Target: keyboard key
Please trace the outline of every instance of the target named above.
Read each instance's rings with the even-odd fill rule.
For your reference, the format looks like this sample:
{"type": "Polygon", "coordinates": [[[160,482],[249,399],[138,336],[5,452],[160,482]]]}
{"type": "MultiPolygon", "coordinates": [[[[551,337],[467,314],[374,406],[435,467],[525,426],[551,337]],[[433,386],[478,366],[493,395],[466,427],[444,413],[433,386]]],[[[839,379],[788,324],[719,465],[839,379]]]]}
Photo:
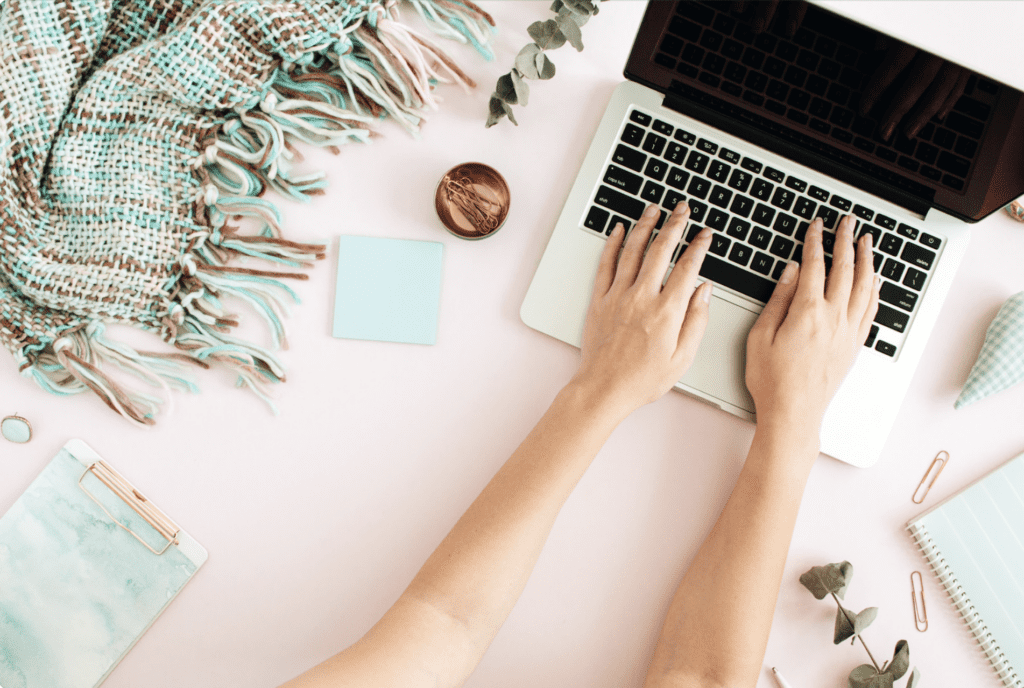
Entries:
{"type": "Polygon", "coordinates": [[[709,253],[725,257],[731,244],[731,240],[723,235],[719,234],[712,235],[711,243],[709,247],[709,253]]]}
{"type": "Polygon", "coordinates": [[[905,268],[903,264],[891,258],[885,259],[885,261],[881,271],[881,275],[886,278],[898,282],[905,268]]]}
{"type": "Polygon", "coordinates": [[[866,221],[871,221],[874,216],[874,212],[864,206],[858,204],[853,207],[853,214],[857,216],[866,221]]]}
{"type": "Polygon", "coordinates": [[[655,131],[667,137],[673,135],[674,127],[670,124],[661,120],[655,120],[651,128],[655,131]]]}
{"type": "Polygon", "coordinates": [[[838,208],[843,211],[846,212],[850,210],[852,206],[852,204],[849,200],[833,195],[829,203],[834,207],[838,208]]]}
{"type": "Polygon", "coordinates": [[[740,154],[728,149],[722,148],[719,153],[719,157],[724,159],[734,164],[738,164],[740,162],[741,158],[740,154]]]}
{"type": "Polygon", "coordinates": [[[643,140],[645,133],[644,129],[634,124],[627,124],[621,137],[621,140],[633,146],[639,146],[643,140]]]}
{"type": "Polygon", "coordinates": [[[778,183],[781,183],[785,177],[785,174],[779,170],[771,167],[767,167],[764,171],[764,175],[770,179],[778,183]]]}
{"type": "Polygon", "coordinates": [[[827,202],[830,196],[829,192],[819,187],[811,185],[809,192],[808,191],[809,195],[817,200],[822,203],[827,202]]]}
{"type": "Polygon", "coordinates": [[[781,234],[788,236],[794,235],[798,222],[796,218],[784,213],[779,213],[774,223],[773,228],[781,234]]]}
{"type": "Polygon", "coordinates": [[[771,197],[771,193],[775,186],[763,179],[756,179],[752,184],[750,194],[755,198],[762,201],[768,201],[771,197]]]}
{"type": "Polygon", "coordinates": [[[749,239],[750,244],[758,248],[767,250],[774,235],[769,229],[758,226],[754,226],[749,239]]]}
{"type": "Polygon", "coordinates": [[[726,208],[731,200],[733,192],[720,185],[715,185],[708,198],[709,202],[722,208],[726,208]]]}
{"type": "Polygon", "coordinates": [[[803,193],[807,188],[807,183],[800,179],[790,176],[785,180],[785,185],[789,188],[801,193],[803,193]]]}
{"type": "Polygon", "coordinates": [[[726,231],[728,235],[740,241],[745,240],[751,226],[749,222],[736,218],[732,218],[726,231]]]}
{"type": "Polygon", "coordinates": [[[929,248],[933,249],[937,249],[942,241],[937,237],[933,236],[926,233],[922,233],[920,238],[920,242],[929,248]]]}
{"type": "Polygon", "coordinates": [[[752,46],[747,48],[746,49],[742,57],[743,64],[753,69],[760,69],[763,63],[765,55],[762,51],[752,46]]]}
{"type": "Polygon", "coordinates": [[[643,202],[631,196],[628,196],[602,184],[599,188],[595,197],[595,203],[627,217],[637,220],[641,217],[646,206],[643,202]]]}
{"type": "Polygon", "coordinates": [[[677,128],[673,136],[677,140],[681,141],[688,145],[693,145],[696,140],[696,136],[693,134],[682,129],[677,128]]]}
{"type": "Polygon", "coordinates": [[[875,222],[885,228],[891,230],[896,230],[897,225],[896,220],[882,214],[876,216],[875,222]]]}
{"type": "Polygon", "coordinates": [[[624,145],[619,144],[613,154],[612,159],[615,163],[636,171],[640,171],[648,157],[639,151],[624,145]]]}
{"type": "Polygon", "coordinates": [[[883,281],[879,295],[880,300],[897,306],[902,309],[909,312],[914,310],[919,295],[888,281],[883,281]]]}
{"type": "Polygon", "coordinates": [[[774,209],[762,203],[759,203],[754,211],[752,219],[755,222],[769,227],[776,213],[774,209]]]}
{"type": "Polygon", "coordinates": [[[753,178],[751,174],[738,168],[733,170],[730,178],[728,182],[728,186],[740,192],[745,193],[749,187],[750,183],[753,178]]]}
{"type": "Polygon", "coordinates": [[[668,168],[668,164],[665,162],[656,158],[652,157],[648,162],[645,168],[644,173],[646,176],[659,181],[663,180],[668,168]]]}
{"type": "Polygon", "coordinates": [[[875,273],[879,272],[883,263],[884,255],[878,252],[873,252],[873,269],[875,273]]]}
{"type": "Polygon", "coordinates": [[[736,62],[730,61],[725,70],[725,78],[737,84],[741,84],[747,72],[747,68],[736,62]]]}
{"type": "Polygon", "coordinates": [[[789,211],[795,198],[795,193],[782,187],[777,187],[771,200],[771,204],[783,210],[789,211]]]}
{"type": "Polygon", "coordinates": [[[589,211],[584,223],[587,228],[599,233],[603,233],[605,229],[610,213],[596,206],[592,206],[589,211]]]}
{"type": "Polygon", "coordinates": [[[701,201],[691,199],[687,201],[691,211],[691,221],[698,223],[703,222],[708,207],[707,204],[701,201]]]}
{"type": "Polygon", "coordinates": [[[866,341],[864,345],[869,348],[872,348],[879,332],[879,329],[878,325],[872,324],[866,341]]]}
{"type": "Polygon", "coordinates": [[[794,246],[794,241],[781,236],[776,236],[771,246],[770,253],[784,260],[789,258],[794,246]]]}
{"type": "Polygon", "coordinates": [[[749,158],[744,158],[741,163],[741,167],[755,174],[759,174],[762,168],[762,164],[756,161],[749,158]]]}
{"type": "Polygon", "coordinates": [[[804,196],[800,196],[796,201],[793,207],[793,211],[797,216],[810,221],[814,216],[814,212],[817,207],[817,203],[804,196]]]}
{"type": "MultiPolygon", "coordinates": [[[[734,290],[742,294],[761,302],[768,302],[774,289],[774,283],[756,274],[710,255],[705,258],[699,274],[706,279],[710,279],[717,284],[734,290]]],[[[728,241],[726,237],[719,237],[728,241]]]]}
{"type": "Polygon", "coordinates": [[[691,242],[695,240],[699,233],[703,230],[702,226],[696,223],[691,223],[687,231],[685,239],[686,242],[691,242]]]}
{"type": "Polygon", "coordinates": [[[642,146],[643,150],[654,155],[661,155],[666,143],[666,138],[652,132],[648,132],[642,146]]]}
{"type": "Polygon", "coordinates": [[[707,167],[709,160],[710,160],[708,156],[695,150],[690,152],[690,154],[686,162],[685,167],[690,170],[699,174],[703,174],[707,167]]]}
{"type": "Polygon", "coordinates": [[[627,218],[617,215],[613,215],[606,230],[606,234],[610,234],[616,225],[620,223],[623,225],[623,229],[628,232],[633,223],[627,218]]]}
{"type": "Polygon", "coordinates": [[[670,187],[681,190],[684,189],[690,174],[678,167],[672,167],[667,176],[665,183],[670,187]]]}
{"type": "Polygon", "coordinates": [[[919,234],[919,230],[903,223],[901,223],[897,231],[900,235],[904,236],[912,240],[917,238],[919,234]]]}
{"type": "Polygon", "coordinates": [[[882,238],[884,231],[880,228],[873,225],[869,225],[865,223],[861,225],[860,231],[858,232],[857,237],[858,238],[864,234],[871,234],[873,239],[872,243],[873,247],[877,248],[882,240],[882,238]]]}
{"type": "Polygon", "coordinates": [[[801,263],[802,261],[802,253],[804,244],[798,244],[795,249],[792,256],[791,256],[790,260],[794,262],[801,263]]]}
{"type": "Polygon", "coordinates": [[[764,102],[764,97],[752,91],[748,90],[743,93],[743,99],[757,106],[761,106],[764,102]]]}
{"type": "Polygon", "coordinates": [[[685,162],[686,155],[689,149],[681,144],[675,143],[670,143],[665,152],[664,157],[670,162],[677,165],[681,165],[685,162]]]}
{"type": "Polygon", "coordinates": [[[658,219],[655,226],[655,229],[658,230],[662,228],[669,214],[664,210],[660,210],[658,219]]]}
{"type": "Polygon", "coordinates": [[[825,254],[830,255],[834,253],[836,237],[835,233],[826,231],[822,233],[822,246],[825,254]]]}
{"type": "Polygon", "coordinates": [[[725,231],[729,216],[728,214],[716,208],[711,208],[708,214],[706,224],[713,229],[720,231],[725,231]]]}
{"type": "Polygon", "coordinates": [[[718,161],[716,160],[710,164],[707,172],[707,176],[716,182],[725,183],[732,168],[724,162],[718,161]]]}
{"type": "Polygon", "coordinates": [[[935,259],[936,253],[917,244],[911,242],[907,242],[900,257],[906,262],[926,270],[930,269],[935,259]]]}
{"type": "Polygon", "coordinates": [[[944,151],[940,154],[936,167],[959,177],[966,177],[970,167],[970,161],[966,159],[948,152],[944,151]]]}
{"type": "Polygon", "coordinates": [[[771,271],[774,261],[772,257],[767,254],[762,252],[758,252],[751,261],[750,268],[755,271],[763,275],[768,275],[771,271]]]}
{"type": "Polygon", "coordinates": [[[730,211],[734,214],[747,219],[754,205],[754,201],[748,197],[737,194],[734,199],[730,207],[730,211]]]}
{"type": "Polygon", "coordinates": [[[729,254],[729,260],[740,265],[746,266],[750,260],[753,251],[750,247],[742,243],[736,242],[729,254]]]}
{"type": "Polygon", "coordinates": [[[672,190],[668,190],[662,202],[662,206],[670,211],[674,210],[678,204],[686,199],[685,195],[672,190]]]}
{"type": "Polygon", "coordinates": [[[878,311],[874,320],[877,323],[901,333],[905,331],[906,327],[909,322],[909,315],[884,304],[878,304],[878,311]]]}
{"type": "Polygon", "coordinates": [[[718,148],[717,144],[715,144],[705,139],[702,138],[697,141],[696,148],[711,155],[713,155],[717,152],[718,148]]]}
{"type": "Polygon", "coordinates": [[[878,247],[885,253],[894,256],[898,255],[903,243],[903,239],[891,233],[887,232],[883,236],[881,242],[878,247]]]}
{"type": "Polygon", "coordinates": [[[875,346],[876,350],[888,356],[894,356],[896,350],[896,346],[890,343],[884,342],[886,341],[878,340],[875,346]]]}
{"type": "Polygon", "coordinates": [[[609,165],[604,177],[603,181],[611,186],[625,191],[631,194],[637,194],[642,186],[643,181],[642,177],[619,167],[615,165],[609,165]]]}
{"type": "Polygon", "coordinates": [[[638,110],[633,110],[630,115],[629,119],[643,126],[647,126],[650,125],[652,118],[651,116],[638,110]]]}
{"type": "Polygon", "coordinates": [[[816,216],[821,218],[825,229],[832,229],[836,227],[838,223],[839,215],[835,209],[823,206],[819,206],[816,216]]]}
{"type": "Polygon", "coordinates": [[[663,195],[665,190],[664,187],[649,179],[646,183],[640,196],[642,198],[650,203],[659,204],[663,195]]]}
{"type": "Polygon", "coordinates": [[[927,278],[926,273],[913,268],[908,268],[906,275],[903,280],[903,284],[912,289],[920,291],[923,287],[927,278]]]}
{"type": "Polygon", "coordinates": [[[690,196],[704,200],[711,188],[711,182],[701,177],[693,177],[687,189],[687,192],[690,196]]]}

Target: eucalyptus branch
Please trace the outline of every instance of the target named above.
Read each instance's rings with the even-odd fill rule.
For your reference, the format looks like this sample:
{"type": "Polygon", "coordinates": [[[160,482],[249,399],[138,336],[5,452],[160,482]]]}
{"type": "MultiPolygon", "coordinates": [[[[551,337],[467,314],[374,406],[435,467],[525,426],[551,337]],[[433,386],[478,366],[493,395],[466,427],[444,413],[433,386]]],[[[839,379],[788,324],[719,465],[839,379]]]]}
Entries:
{"type": "MultiPolygon", "coordinates": [[[[880,668],[878,664],[870,650],[867,646],[862,635],[858,633],[855,638],[859,640],[867,653],[870,660],[878,673],[882,672],[883,668],[880,668]]],[[[837,604],[840,610],[847,619],[851,627],[854,627],[855,623],[855,619],[851,617],[849,611],[843,607],[835,593],[833,592],[830,594],[837,604]]]]}
{"type": "Polygon", "coordinates": [[[527,105],[530,89],[525,79],[548,80],[555,75],[555,66],[545,51],[556,49],[568,42],[578,51],[583,51],[581,28],[593,15],[598,13],[597,0],[554,0],[550,9],[557,14],[556,18],[535,22],[528,27],[528,32],[534,42],[526,45],[517,55],[512,71],[498,78],[495,90],[491,95],[489,103],[489,114],[485,127],[491,127],[507,115],[512,124],[517,125],[511,106],[517,104],[523,106],[527,105]]]}

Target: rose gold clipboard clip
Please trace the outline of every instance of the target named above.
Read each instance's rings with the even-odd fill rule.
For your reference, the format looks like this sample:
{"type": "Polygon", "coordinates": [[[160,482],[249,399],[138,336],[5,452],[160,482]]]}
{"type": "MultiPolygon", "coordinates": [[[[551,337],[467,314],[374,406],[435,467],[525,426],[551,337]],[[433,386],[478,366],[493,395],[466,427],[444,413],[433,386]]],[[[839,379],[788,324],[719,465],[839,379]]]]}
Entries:
{"type": "Polygon", "coordinates": [[[922,504],[939,475],[949,461],[950,457],[949,453],[943,450],[936,455],[914,492],[912,496],[912,502],[916,504],[922,504]]]}
{"type": "Polygon", "coordinates": [[[102,460],[90,465],[78,480],[78,485],[107,515],[115,524],[129,533],[156,555],[162,555],[172,545],[177,544],[177,538],[180,528],[153,505],[125,479],[102,460]],[[156,550],[139,535],[116,519],[104,505],[84,486],[83,481],[90,472],[158,532],[167,542],[161,550],[156,550]]]}

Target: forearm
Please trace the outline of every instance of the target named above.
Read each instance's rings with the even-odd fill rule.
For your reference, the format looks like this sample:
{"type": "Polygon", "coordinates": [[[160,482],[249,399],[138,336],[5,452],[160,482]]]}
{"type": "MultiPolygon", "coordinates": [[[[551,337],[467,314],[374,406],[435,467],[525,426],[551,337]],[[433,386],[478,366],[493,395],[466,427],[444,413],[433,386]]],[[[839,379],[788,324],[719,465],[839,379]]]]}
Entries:
{"type": "Polygon", "coordinates": [[[759,427],[737,483],[723,511],[683,579],[673,599],[648,674],[646,688],[728,686],[732,688],[755,685],[761,666],[789,545],[810,466],[818,453],[817,438],[811,433],[783,434],[759,427]]]}

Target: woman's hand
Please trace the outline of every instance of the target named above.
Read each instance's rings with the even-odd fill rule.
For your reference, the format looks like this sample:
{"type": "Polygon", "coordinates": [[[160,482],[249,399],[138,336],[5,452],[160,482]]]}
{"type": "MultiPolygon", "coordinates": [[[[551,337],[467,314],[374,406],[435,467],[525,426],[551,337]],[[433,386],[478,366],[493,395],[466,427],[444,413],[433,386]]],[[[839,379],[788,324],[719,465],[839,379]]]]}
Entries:
{"type": "Polygon", "coordinates": [[[816,442],[825,410],[864,344],[877,310],[878,286],[873,270],[872,237],[866,232],[855,245],[853,241],[854,217],[846,216],[841,220],[836,238],[832,269],[826,280],[822,239],[822,220],[814,219],[807,232],[802,267],[793,261],[787,266],[772,296],[750,333],[747,346],[746,383],[755,403],[758,426],[791,434],[816,442]]]}
{"type": "Polygon", "coordinates": [[[666,281],[665,276],[672,256],[686,229],[690,213],[688,205],[679,203],[645,254],[659,213],[657,206],[650,206],[629,236],[621,253],[623,229],[619,224],[613,231],[601,256],[581,346],[581,366],[570,384],[611,404],[614,414],[623,418],[637,408],[658,399],[678,381],[693,362],[707,322],[712,284],[707,282],[694,291],[694,285],[711,239],[711,231],[705,228],[683,253],[666,281]]]}

